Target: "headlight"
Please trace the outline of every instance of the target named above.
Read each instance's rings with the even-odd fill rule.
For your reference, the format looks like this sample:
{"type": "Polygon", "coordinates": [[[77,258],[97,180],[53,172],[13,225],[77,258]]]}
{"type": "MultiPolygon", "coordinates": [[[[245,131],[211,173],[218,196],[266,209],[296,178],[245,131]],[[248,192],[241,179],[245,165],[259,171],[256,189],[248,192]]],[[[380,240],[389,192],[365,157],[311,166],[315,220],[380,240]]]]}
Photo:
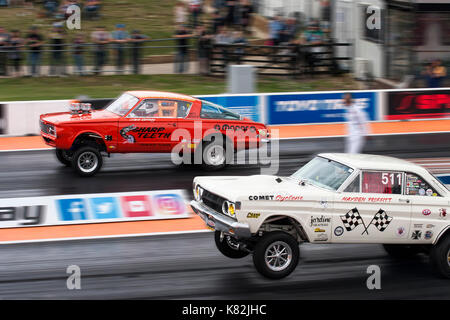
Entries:
{"type": "Polygon", "coordinates": [[[203,188],[201,187],[199,186],[201,185],[196,185],[194,188],[194,197],[196,201],[201,201],[202,196],[203,192],[203,188]]]}
{"type": "Polygon", "coordinates": [[[258,129],[258,134],[262,137],[264,138],[268,136],[268,131],[265,129],[258,129]]]}
{"type": "Polygon", "coordinates": [[[229,201],[224,201],[222,205],[222,211],[223,213],[232,217],[234,217],[236,213],[235,204],[229,201]]]}

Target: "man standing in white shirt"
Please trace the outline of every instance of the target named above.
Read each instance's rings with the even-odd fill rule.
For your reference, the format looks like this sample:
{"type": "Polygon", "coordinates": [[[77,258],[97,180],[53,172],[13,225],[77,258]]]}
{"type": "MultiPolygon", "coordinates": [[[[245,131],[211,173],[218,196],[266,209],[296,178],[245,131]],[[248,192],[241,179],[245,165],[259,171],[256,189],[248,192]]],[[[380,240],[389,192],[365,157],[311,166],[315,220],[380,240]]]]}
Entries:
{"type": "Polygon", "coordinates": [[[367,116],[364,110],[354,102],[350,93],[345,93],[343,97],[344,105],[347,109],[346,117],[347,119],[347,130],[346,149],[346,153],[361,153],[364,145],[365,140],[365,136],[368,134],[369,130],[367,122],[367,116]]]}

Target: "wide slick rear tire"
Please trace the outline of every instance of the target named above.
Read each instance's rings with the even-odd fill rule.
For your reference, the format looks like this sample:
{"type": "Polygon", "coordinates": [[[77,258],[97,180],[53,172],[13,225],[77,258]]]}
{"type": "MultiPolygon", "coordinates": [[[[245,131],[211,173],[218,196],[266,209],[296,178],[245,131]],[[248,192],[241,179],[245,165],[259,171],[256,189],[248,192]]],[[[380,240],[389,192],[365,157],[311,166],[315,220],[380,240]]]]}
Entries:
{"type": "Polygon", "coordinates": [[[450,235],[448,232],[447,235],[431,248],[430,255],[430,262],[432,266],[434,273],[440,277],[450,279],[450,235]]]}

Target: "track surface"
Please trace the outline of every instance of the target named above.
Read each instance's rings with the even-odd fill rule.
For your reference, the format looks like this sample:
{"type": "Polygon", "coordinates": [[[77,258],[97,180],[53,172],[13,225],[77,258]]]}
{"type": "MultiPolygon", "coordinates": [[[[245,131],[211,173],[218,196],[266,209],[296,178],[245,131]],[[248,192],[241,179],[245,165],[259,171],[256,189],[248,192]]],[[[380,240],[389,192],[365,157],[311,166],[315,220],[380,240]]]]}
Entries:
{"type": "MultiPolygon", "coordinates": [[[[379,245],[301,245],[301,264],[291,276],[280,281],[265,280],[254,271],[251,256],[240,260],[232,260],[224,257],[216,250],[211,233],[112,239],[5,245],[0,248],[0,298],[22,299],[27,298],[64,298],[111,299],[115,298],[186,299],[346,299],[350,298],[377,299],[385,298],[404,299],[450,299],[450,281],[435,278],[431,273],[425,255],[409,261],[397,261],[390,259],[379,245]],[[66,290],[66,267],[73,264],[80,266],[82,275],[82,290],[66,290]],[[382,272],[382,290],[371,291],[366,288],[367,266],[380,265],[382,272]]],[[[196,168],[177,168],[168,162],[169,157],[164,155],[119,155],[106,161],[104,168],[98,176],[88,179],[79,178],[73,174],[72,170],[58,165],[51,152],[14,152],[0,154],[0,198],[14,197],[103,192],[114,192],[181,188],[190,189],[194,176],[206,174],[196,168]]],[[[419,135],[370,137],[365,152],[398,156],[404,158],[450,157],[450,134],[419,135]]],[[[313,154],[319,152],[341,152],[345,146],[342,138],[283,141],[280,146],[280,175],[287,175],[293,172],[313,154]]],[[[259,174],[259,168],[252,165],[239,165],[211,175],[240,175],[259,174]]]]}

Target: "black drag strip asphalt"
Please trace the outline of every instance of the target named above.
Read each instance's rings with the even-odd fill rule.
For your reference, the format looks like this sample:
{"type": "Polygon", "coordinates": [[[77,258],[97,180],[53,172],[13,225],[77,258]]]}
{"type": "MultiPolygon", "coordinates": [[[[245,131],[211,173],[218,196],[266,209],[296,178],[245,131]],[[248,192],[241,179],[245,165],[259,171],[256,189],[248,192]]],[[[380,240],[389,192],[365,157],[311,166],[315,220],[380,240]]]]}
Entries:
{"type": "Polygon", "coordinates": [[[251,256],[236,260],[223,257],[215,247],[212,233],[206,233],[128,238],[6,245],[1,247],[0,274],[0,299],[216,299],[422,299],[450,299],[450,281],[437,278],[432,275],[426,256],[420,256],[415,259],[398,261],[389,258],[379,245],[314,245],[304,244],[300,246],[301,259],[297,268],[289,277],[279,280],[268,280],[259,275],[254,269],[251,256]],[[81,271],[81,290],[68,290],[66,284],[68,276],[65,271],[69,265],[78,265],[81,271]],[[368,290],[366,283],[369,275],[366,270],[372,264],[381,268],[381,290],[368,290]]]}
{"type": "MultiPolygon", "coordinates": [[[[301,261],[294,273],[287,278],[275,281],[264,279],[254,269],[251,256],[238,260],[232,260],[221,255],[215,247],[212,232],[202,233],[108,239],[82,240],[0,245],[0,299],[450,299],[450,281],[437,278],[432,274],[426,256],[420,256],[412,260],[395,260],[389,257],[379,245],[301,245],[301,261]],[[78,265],[81,269],[81,290],[68,290],[66,286],[68,265],[78,265]],[[371,264],[381,267],[381,290],[368,290],[366,284],[368,276],[367,269],[371,264]]],[[[205,172],[198,168],[174,167],[168,155],[136,154],[116,155],[106,160],[102,171],[93,178],[80,178],[70,169],[59,165],[51,151],[0,152],[0,198],[90,193],[98,193],[191,188],[193,177],[201,175],[242,175],[261,174],[257,165],[233,165],[220,172],[205,172]]],[[[409,158],[438,158],[450,156],[450,134],[429,134],[423,135],[370,136],[363,152],[409,158]]],[[[289,175],[315,154],[321,152],[343,152],[344,138],[324,138],[322,139],[284,140],[280,142],[279,175],[289,175]]]]}
{"type": "MultiPolygon", "coordinates": [[[[58,163],[53,151],[28,151],[24,152],[0,152],[0,198],[92,193],[125,192],[151,190],[180,189],[192,189],[192,181],[195,176],[214,175],[245,175],[262,174],[259,165],[231,165],[224,170],[216,172],[206,172],[197,167],[177,167],[171,162],[170,155],[164,154],[117,154],[105,159],[103,168],[96,176],[89,178],[81,178],[74,173],[71,168],[67,168],[58,163]]],[[[450,133],[444,134],[372,136],[368,138],[364,153],[370,153],[395,156],[403,158],[422,158],[445,157],[450,156],[450,133]]],[[[290,175],[314,155],[321,152],[344,152],[344,138],[320,138],[322,139],[282,140],[279,144],[279,157],[271,165],[279,169],[277,175],[290,175]]]]}

